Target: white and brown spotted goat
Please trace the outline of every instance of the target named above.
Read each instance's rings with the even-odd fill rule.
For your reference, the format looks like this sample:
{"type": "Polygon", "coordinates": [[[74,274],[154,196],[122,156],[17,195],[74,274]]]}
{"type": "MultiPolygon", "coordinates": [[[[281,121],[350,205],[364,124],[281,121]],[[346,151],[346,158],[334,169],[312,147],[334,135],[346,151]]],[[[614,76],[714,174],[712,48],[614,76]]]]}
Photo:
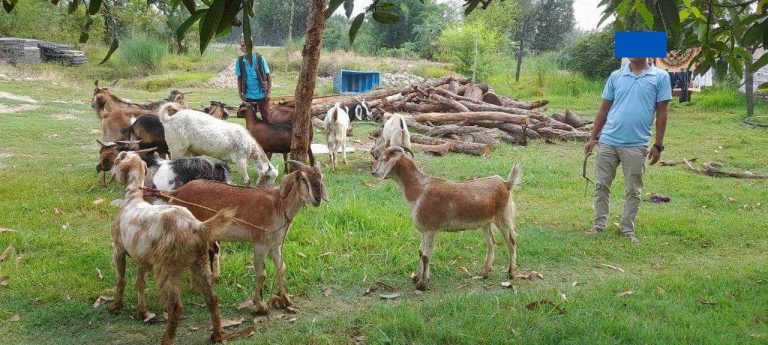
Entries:
{"type": "Polygon", "coordinates": [[[435,244],[435,237],[438,232],[449,231],[459,231],[480,228],[484,231],[488,251],[482,273],[483,278],[489,276],[493,262],[495,241],[492,232],[493,225],[500,231],[509,248],[510,256],[508,275],[513,279],[516,266],[516,247],[514,226],[515,208],[511,191],[520,181],[520,166],[515,165],[506,181],[498,176],[483,178],[461,182],[454,182],[429,176],[418,168],[401,147],[393,147],[386,150],[374,164],[372,174],[382,179],[389,178],[396,180],[404,197],[410,206],[413,222],[422,235],[417,273],[414,278],[418,290],[427,290],[430,274],[430,262],[435,244]]]}
{"type": "MultiPolygon", "coordinates": [[[[286,266],[283,261],[282,245],[294,218],[305,205],[310,204],[316,207],[324,200],[328,201],[328,192],[323,182],[323,174],[319,166],[308,166],[296,161],[287,161],[292,172],[284,177],[279,187],[244,188],[206,180],[193,181],[174,191],[166,194],[172,196],[170,203],[185,206],[199,219],[207,219],[212,216],[213,212],[195,205],[200,205],[216,210],[228,207],[239,206],[237,217],[249,223],[235,222],[216,234],[215,240],[227,242],[250,242],[253,246],[253,262],[257,275],[253,300],[257,314],[266,314],[268,309],[262,295],[266,277],[265,260],[268,253],[271,257],[276,268],[278,287],[278,300],[280,308],[292,305],[285,288],[285,276],[286,266]]],[[[218,274],[218,260],[214,260],[214,279],[218,274]]]]}
{"type": "Polygon", "coordinates": [[[167,205],[151,205],[144,200],[142,191],[147,167],[137,152],[120,152],[111,170],[112,176],[119,183],[126,185],[125,196],[120,206],[119,212],[112,226],[112,236],[114,244],[113,256],[118,276],[114,303],[110,310],[117,313],[122,307],[125,283],[126,256],[130,255],[138,263],[138,275],[136,281],[138,300],[137,319],[144,320],[148,312],[145,299],[145,283],[147,270],[152,270],[158,285],[160,299],[165,305],[168,316],[167,327],[161,344],[173,344],[175,340],[176,330],[183,311],[181,299],[181,285],[184,272],[191,269],[193,279],[198,289],[202,291],[213,321],[212,341],[219,341],[224,339],[217,297],[212,288],[207,267],[208,257],[208,245],[216,230],[222,229],[231,223],[236,211],[230,208],[220,211],[205,222],[198,221],[191,212],[184,207],[167,205]]]}

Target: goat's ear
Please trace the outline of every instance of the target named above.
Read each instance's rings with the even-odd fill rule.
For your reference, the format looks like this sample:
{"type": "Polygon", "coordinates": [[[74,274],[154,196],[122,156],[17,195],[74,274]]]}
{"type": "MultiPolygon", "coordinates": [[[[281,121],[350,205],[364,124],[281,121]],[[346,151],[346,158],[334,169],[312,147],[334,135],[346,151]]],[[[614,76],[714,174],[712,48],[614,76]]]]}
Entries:
{"type": "Polygon", "coordinates": [[[298,174],[300,182],[305,188],[308,194],[309,198],[309,200],[316,200],[314,195],[314,191],[312,190],[311,185],[309,179],[304,171],[299,171],[298,174]]]}
{"type": "Polygon", "coordinates": [[[281,198],[285,198],[290,192],[295,182],[295,176],[292,174],[288,174],[290,175],[286,175],[283,179],[283,182],[280,187],[280,192],[281,198]]]}
{"type": "Polygon", "coordinates": [[[389,174],[394,167],[402,156],[402,154],[398,152],[397,154],[390,154],[390,155],[389,159],[385,162],[384,163],[384,167],[382,168],[383,172],[380,176],[380,180],[386,179],[389,174]]]}

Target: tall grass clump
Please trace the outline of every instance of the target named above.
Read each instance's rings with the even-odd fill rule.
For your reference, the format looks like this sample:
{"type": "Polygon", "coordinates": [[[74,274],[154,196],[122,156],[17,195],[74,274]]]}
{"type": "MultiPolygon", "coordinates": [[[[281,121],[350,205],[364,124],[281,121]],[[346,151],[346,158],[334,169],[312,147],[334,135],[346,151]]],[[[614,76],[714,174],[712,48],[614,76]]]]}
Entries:
{"type": "Polygon", "coordinates": [[[745,97],[739,93],[737,87],[732,87],[729,85],[725,84],[705,89],[700,93],[692,95],[692,100],[700,106],[707,109],[727,108],[740,107],[745,107],[746,105],[745,97]]]}
{"type": "Polygon", "coordinates": [[[140,33],[132,33],[121,45],[118,51],[114,64],[115,68],[124,76],[147,75],[154,73],[160,72],[162,65],[164,59],[168,53],[168,48],[165,43],[153,37],[140,33]]]}

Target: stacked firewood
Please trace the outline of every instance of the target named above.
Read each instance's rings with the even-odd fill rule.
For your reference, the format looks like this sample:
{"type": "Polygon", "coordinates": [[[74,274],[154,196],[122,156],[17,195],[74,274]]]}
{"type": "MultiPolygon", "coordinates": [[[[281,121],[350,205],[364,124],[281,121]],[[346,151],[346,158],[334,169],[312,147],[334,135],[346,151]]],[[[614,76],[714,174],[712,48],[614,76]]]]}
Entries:
{"type": "MultiPolygon", "coordinates": [[[[548,116],[544,115],[541,108],[548,104],[547,100],[527,102],[497,95],[487,85],[471,83],[469,79],[460,77],[448,77],[403,88],[380,88],[367,93],[350,96],[344,95],[316,98],[313,102],[312,111],[314,116],[322,117],[337,102],[351,109],[365,100],[372,110],[374,118],[379,119],[386,113],[399,113],[404,115],[412,134],[411,141],[427,151],[438,153],[447,149],[453,152],[487,156],[492,148],[504,141],[525,146],[528,139],[565,140],[587,141],[591,126],[578,115],[568,110],[548,116]]],[[[286,100],[281,104],[290,106],[292,101],[286,100]]]]}

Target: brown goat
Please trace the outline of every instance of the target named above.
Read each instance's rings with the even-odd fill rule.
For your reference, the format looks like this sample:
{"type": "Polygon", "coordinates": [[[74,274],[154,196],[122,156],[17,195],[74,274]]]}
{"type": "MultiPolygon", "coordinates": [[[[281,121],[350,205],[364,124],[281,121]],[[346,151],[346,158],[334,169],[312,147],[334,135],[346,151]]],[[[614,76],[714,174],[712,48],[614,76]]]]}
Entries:
{"type": "Polygon", "coordinates": [[[126,256],[130,255],[138,263],[138,275],[136,281],[136,287],[138,294],[138,307],[135,319],[144,320],[148,312],[145,299],[145,284],[147,271],[151,269],[157,281],[160,299],[166,306],[168,322],[161,344],[174,344],[177,327],[183,312],[183,306],[181,300],[181,285],[184,272],[190,269],[197,288],[203,292],[213,323],[212,341],[219,341],[224,339],[217,297],[211,285],[207,267],[208,245],[217,230],[223,229],[231,223],[236,212],[234,208],[221,210],[205,222],[198,221],[185,207],[166,205],[151,205],[144,200],[142,190],[147,168],[137,152],[121,152],[117,157],[111,170],[113,179],[126,186],[125,195],[118,214],[112,226],[112,236],[114,247],[113,257],[118,275],[115,299],[110,311],[117,312],[122,309],[125,283],[126,256]]]}
{"type": "Polygon", "coordinates": [[[506,181],[498,176],[489,177],[462,182],[455,182],[432,177],[420,170],[411,159],[407,157],[402,147],[393,147],[386,150],[373,165],[372,174],[382,179],[391,178],[397,181],[403,196],[409,204],[414,225],[422,234],[417,272],[414,277],[418,290],[426,290],[429,282],[431,257],[434,249],[436,233],[443,231],[459,231],[480,228],[484,231],[488,252],[481,275],[488,278],[493,264],[495,242],[492,231],[494,225],[499,229],[509,248],[510,258],[508,273],[509,278],[514,278],[514,271],[516,267],[516,248],[514,224],[515,206],[510,190],[520,182],[520,166],[515,165],[506,181]]]}
{"type": "Polygon", "coordinates": [[[201,111],[206,113],[218,119],[227,120],[230,116],[228,111],[236,110],[237,108],[233,106],[230,106],[222,102],[214,101],[210,101],[210,104],[201,111]]]}
{"type": "MultiPolygon", "coordinates": [[[[323,175],[319,166],[311,167],[296,161],[288,161],[293,171],[284,177],[279,187],[268,187],[246,188],[205,180],[192,181],[169,194],[174,197],[169,203],[187,207],[198,219],[205,220],[212,216],[213,212],[191,204],[201,205],[216,210],[238,205],[239,211],[236,216],[260,228],[239,222],[234,223],[224,230],[217,233],[214,239],[220,241],[250,242],[253,246],[253,262],[257,276],[253,300],[257,314],[266,314],[268,309],[262,295],[266,277],[265,262],[266,254],[270,254],[275,265],[277,273],[279,303],[282,308],[292,305],[285,287],[285,267],[282,254],[282,245],[294,218],[306,203],[318,207],[322,200],[328,200],[328,193],[323,181],[323,175]]],[[[214,279],[217,279],[218,268],[214,268],[214,279]]]]}
{"type": "MultiPolygon", "coordinates": [[[[280,124],[268,124],[258,117],[253,106],[247,103],[243,103],[238,111],[238,118],[246,118],[246,127],[252,136],[262,148],[271,162],[272,153],[282,153],[286,165],[284,170],[287,171],[288,154],[291,150],[292,135],[293,125],[288,123],[280,124]]],[[[310,146],[308,149],[308,154],[311,166],[315,164],[315,159],[310,146]]],[[[313,138],[313,131],[309,131],[309,143],[313,138]]]]}

